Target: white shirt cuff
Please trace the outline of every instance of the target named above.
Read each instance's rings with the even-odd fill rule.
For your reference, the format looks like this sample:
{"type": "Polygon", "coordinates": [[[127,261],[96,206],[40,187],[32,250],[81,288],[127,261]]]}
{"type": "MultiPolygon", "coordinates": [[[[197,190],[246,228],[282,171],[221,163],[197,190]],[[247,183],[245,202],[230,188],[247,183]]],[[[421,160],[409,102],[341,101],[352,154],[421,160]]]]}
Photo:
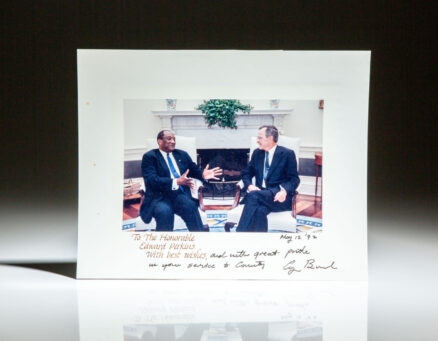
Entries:
{"type": "Polygon", "coordinates": [[[177,179],[173,179],[172,182],[172,190],[177,190],[179,189],[179,185],[177,183],[177,179]]]}

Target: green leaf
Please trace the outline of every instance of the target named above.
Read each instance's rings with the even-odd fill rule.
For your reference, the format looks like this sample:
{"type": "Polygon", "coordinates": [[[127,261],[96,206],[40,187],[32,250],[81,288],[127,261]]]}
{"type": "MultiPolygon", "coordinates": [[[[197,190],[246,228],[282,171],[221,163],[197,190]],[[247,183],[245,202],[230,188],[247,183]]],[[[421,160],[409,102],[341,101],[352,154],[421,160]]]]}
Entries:
{"type": "Polygon", "coordinates": [[[233,129],[237,129],[236,117],[236,113],[239,111],[249,114],[253,108],[249,105],[244,105],[239,101],[235,99],[212,99],[206,100],[195,109],[203,112],[205,121],[209,127],[213,126],[217,124],[220,127],[233,129]]]}

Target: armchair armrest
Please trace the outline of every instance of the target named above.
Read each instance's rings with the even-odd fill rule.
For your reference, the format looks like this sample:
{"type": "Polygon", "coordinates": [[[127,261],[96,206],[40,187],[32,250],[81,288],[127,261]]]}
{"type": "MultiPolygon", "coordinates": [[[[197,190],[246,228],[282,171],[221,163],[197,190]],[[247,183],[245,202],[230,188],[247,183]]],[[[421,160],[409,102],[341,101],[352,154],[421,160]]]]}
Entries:
{"type": "Polygon", "coordinates": [[[145,192],[142,188],[139,192],[140,196],[141,194],[140,206],[140,208],[143,203],[145,196],[145,192]]]}
{"type": "Polygon", "coordinates": [[[199,206],[202,211],[205,212],[205,208],[203,198],[203,192],[204,186],[202,185],[200,186],[199,186],[198,190],[198,194],[199,206]]]}
{"type": "Polygon", "coordinates": [[[233,204],[232,205],[231,209],[233,209],[238,206],[241,194],[241,190],[240,183],[239,183],[237,184],[236,185],[236,191],[233,204]]]}
{"type": "Polygon", "coordinates": [[[291,210],[292,208],[292,217],[296,219],[296,201],[298,193],[296,190],[292,198],[292,205],[291,210]]]}

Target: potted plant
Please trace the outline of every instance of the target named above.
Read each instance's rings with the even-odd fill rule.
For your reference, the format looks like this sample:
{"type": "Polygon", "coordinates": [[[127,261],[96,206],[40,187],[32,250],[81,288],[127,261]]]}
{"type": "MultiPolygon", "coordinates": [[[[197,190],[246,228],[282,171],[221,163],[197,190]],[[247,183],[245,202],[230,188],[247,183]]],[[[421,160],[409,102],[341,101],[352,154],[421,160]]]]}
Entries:
{"type": "Polygon", "coordinates": [[[204,115],[205,120],[209,128],[217,124],[220,127],[224,128],[237,129],[236,118],[236,114],[239,110],[244,113],[249,114],[253,108],[249,105],[243,105],[239,100],[231,99],[209,99],[211,100],[205,101],[196,108],[194,109],[202,111],[204,115]]]}

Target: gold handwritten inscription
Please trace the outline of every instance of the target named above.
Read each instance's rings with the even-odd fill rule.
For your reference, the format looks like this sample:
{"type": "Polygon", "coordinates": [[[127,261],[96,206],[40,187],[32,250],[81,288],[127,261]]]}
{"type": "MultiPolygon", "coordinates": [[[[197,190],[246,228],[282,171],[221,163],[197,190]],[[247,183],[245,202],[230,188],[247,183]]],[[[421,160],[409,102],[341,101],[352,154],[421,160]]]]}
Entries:
{"type": "MultiPolygon", "coordinates": [[[[144,251],[147,258],[164,259],[169,259],[176,260],[186,258],[203,259],[207,259],[207,253],[201,250],[196,248],[195,236],[191,233],[181,235],[166,233],[162,234],[146,233],[143,234],[135,233],[131,235],[134,241],[139,242],[138,246],[139,250],[144,251]]],[[[173,267],[178,267],[182,264],[177,265],[173,263],[163,264],[163,271],[173,267]]]]}
{"type": "Polygon", "coordinates": [[[303,273],[316,271],[323,272],[338,270],[338,266],[334,260],[320,260],[312,254],[312,248],[316,247],[312,242],[318,239],[318,235],[313,233],[302,233],[280,234],[278,243],[272,247],[272,243],[265,247],[253,247],[249,240],[248,245],[235,250],[219,245],[210,248],[209,252],[204,251],[196,240],[196,236],[192,233],[179,234],[171,233],[134,233],[130,236],[141,252],[145,255],[148,269],[158,270],[166,273],[189,269],[189,271],[213,271],[219,269],[229,271],[240,271],[246,273],[262,273],[267,270],[270,274],[274,268],[286,277],[296,277],[303,273]]]}

